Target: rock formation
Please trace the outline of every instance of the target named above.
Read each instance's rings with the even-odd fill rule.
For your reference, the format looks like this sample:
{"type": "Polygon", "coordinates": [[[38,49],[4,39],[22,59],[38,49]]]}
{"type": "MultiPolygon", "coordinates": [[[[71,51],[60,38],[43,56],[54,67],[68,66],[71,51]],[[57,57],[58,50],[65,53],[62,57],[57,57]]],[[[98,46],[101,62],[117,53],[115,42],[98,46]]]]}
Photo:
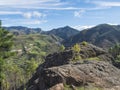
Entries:
{"type": "MultiPolygon", "coordinates": [[[[97,47],[90,44],[89,44],[85,46],[83,45],[81,45],[81,50],[79,54],[82,58],[82,59],[75,62],[73,61],[72,60],[74,56],[74,52],[72,50],[64,51],[66,52],[55,53],[47,56],[45,62],[38,67],[35,74],[33,76],[26,85],[26,89],[29,90],[66,90],[65,87],[68,90],[120,90],[120,70],[113,66],[112,63],[113,59],[112,56],[102,49],[97,47]],[[92,57],[97,57],[100,59],[98,60],[90,60],[88,59],[92,57]]],[[[22,90],[24,89],[20,89],[18,90],[22,90]]]]}

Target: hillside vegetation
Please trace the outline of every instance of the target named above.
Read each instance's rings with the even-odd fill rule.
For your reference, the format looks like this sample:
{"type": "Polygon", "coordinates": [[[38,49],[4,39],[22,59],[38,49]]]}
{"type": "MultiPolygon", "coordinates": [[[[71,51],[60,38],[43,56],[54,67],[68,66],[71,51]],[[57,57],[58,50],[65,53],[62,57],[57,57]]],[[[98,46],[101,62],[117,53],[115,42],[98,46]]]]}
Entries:
{"type": "Polygon", "coordinates": [[[4,59],[5,63],[4,72],[4,77],[2,87],[3,89],[1,90],[15,90],[22,85],[24,85],[32,75],[35,71],[39,64],[40,64],[45,61],[44,60],[45,56],[51,53],[55,52],[59,52],[60,50],[60,48],[59,39],[53,36],[46,35],[34,34],[30,34],[28,35],[24,35],[14,36],[12,40],[13,44],[13,45],[10,51],[8,51],[13,53],[13,55],[11,57],[7,58],[4,59]]]}
{"type": "Polygon", "coordinates": [[[31,28],[20,26],[12,26],[10,27],[2,27],[5,29],[15,34],[15,35],[19,35],[30,34],[34,34],[41,33],[42,32],[41,28],[31,28]]]}

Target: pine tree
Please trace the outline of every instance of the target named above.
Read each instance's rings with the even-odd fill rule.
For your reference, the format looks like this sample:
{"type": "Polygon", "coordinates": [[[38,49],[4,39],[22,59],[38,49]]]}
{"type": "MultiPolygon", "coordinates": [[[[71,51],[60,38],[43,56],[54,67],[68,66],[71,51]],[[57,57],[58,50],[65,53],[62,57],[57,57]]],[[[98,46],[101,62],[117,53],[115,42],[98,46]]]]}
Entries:
{"type": "Polygon", "coordinates": [[[25,78],[30,78],[35,71],[38,66],[38,64],[33,57],[31,60],[28,60],[25,62],[24,69],[26,73],[26,75],[27,77],[25,78]]]}
{"type": "Polygon", "coordinates": [[[115,46],[110,48],[109,51],[113,56],[115,58],[117,58],[118,55],[120,55],[120,44],[116,44],[115,46]]]}
{"type": "Polygon", "coordinates": [[[7,57],[11,56],[11,54],[10,50],[12,46],[13,42],[12,44],[12,36],[8,31],[4,30],[1,26],[1,20],[0,23],[0,90],[2,90],[3,80],[4,82],[5,77],[4,70],[5,64],[5,60],[3,59],[9,58],[7,57]]]}

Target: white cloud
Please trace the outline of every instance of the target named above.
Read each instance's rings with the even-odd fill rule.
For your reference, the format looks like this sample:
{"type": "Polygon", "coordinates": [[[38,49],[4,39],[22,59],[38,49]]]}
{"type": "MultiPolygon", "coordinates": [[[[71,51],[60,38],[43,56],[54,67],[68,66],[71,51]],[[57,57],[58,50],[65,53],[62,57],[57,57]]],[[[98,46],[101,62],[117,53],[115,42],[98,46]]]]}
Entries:
{"type": "MultiPolygon", "coordinates": [[[[79,12],[77,11],[74,13],[79,16],[81,12],[81,9],[85,9],[85,10],[87,9],[82,7],[74,7],[76,6],[72,7],[71,8],[72,4],[71,5],[70,1],[65,2],[61,2],[61,0],[28,0],[30,1],[22,0],[0,0],[0,7],[1,5],[0,9],[2,10],[9,7],[9,8],[13,9],[12,10],[17,8],[18,9],[46,9],[61,10],[80,10],[79,12]]],[[[94,1],[90,0],[87,0],[83,1],[83,2],[95,4],[104,5],[106,6],[106,4],[105,4],[106,2],[101,2],[103,1],[99,2],[101,1],[92,0],[94,1]],[[100,2],[100,4],[98,3],[100,2]]],[[[111,5],[115,6],[115,5],[119,6],[119,3],[115,2],[111,3],[110,1],[107,5],[108,6],[112,6],[111,5]]],[[[87,8],[88,9],[89,9],[91,8],[87,8]]]]}
{"type": "Polygon", "coordinates": [[[30,1],[22,0],[1,0],[0,3],[0,5],[30,5],[37,4],[38,2],[38,4],[52,2],[56,2],[56,3],[60,1],[61,0],[28,0],[30,1]]]}
{"type": "Polygon", "coordinates": [[[108,23],[106,24],[113,25],[119,25],[116,23],[108,23]]]}
{"type": "Polygon", "coordinates": [[[0,11],[0,15],[13,15],[18,14],[22,14],[22,12],[18,11],[0,11]]]}
{"type": "Polygon", "coordinates": [[[34,11],[33,14],[34,17],[43,17],[47,15],[42,13],[41,13],[37,11],[34,11]]]}
{"type": "Polygon", "coordinates": [[[48,8],[52,7],[61,6],[67,4],[64,2],[60,2],[60,0],[26,0],[28,1],[24,0],[0,0],[0,6],[7,8],[7,7],[14,8],[28,8],[26,9],[30,8],[28,9],[34,8],[39,9],[43,7],[47,7],[48,8]]]}
{"type": "MultiPolygon", "coordinates": [[[[28,0],[30,1],[26,0],[0,0],[0,9],[2,10],[9,7],[9,8],[13,9],[12,10],[17,8],[18,10],[18,8],[21,9],[46,9],[61,10],[81,10],[78,12],[79,11],[74,12],[76,16],[80,16],[80,14],[81,12],[82,14],[81,9],[87,10],[86,9],[90,10],[92,8],[84,8],[81,6],[82,7],[77,7],[73,6],[75,7],[69,7],[72,6],[72,5],[69,0],[66,2],[61,2],[61,0],[28,0]]],[[[80,0],[83,2],[97,5],[99,8],[99,6],[104,7],[102,6],[106,7],[115,6],[120,6],[120,2],[114,2],[116,1],[110,2],[105,2],[108,0],[104,1],[106,0],[102,1],[104,0],[83,0],[85,1],[80,0]]],[[[97,9],[96,6],[95,9],[97,9]]]]}
{"type": "Polygon", "coordinates": [[[24,17],[29,19],[32,18],[38,18],[45,17],[47,15],[42,13],[41,13],[37,11],[32,11],[34,12],[30,12],[22,13],[22,14],[24,17]]]}
{"type": "Polygon", "coordinates": [[[82,8],[70,7],[48,7],[50,8],[46,7],[40,7],[40,9],[44,9],[51,10],[79,10],[84,9],[86,8],[82,8]]]}
{"type": "Polygon", "coordinates": [[[14,25],[14,22],[16,22],[16,26],[22,26],[20,25],[25,26],[32,26],[33,27],[37,25],[39,26],[40,25],[47,22],[47,20],[43,20],[35,19],[12,19],[12,20],[9,18],[5,19],[3,21],[3,26],[10,26],[14,25]],[[7,22],[7,23],[6,24],[6,22],[7,22]]]}
{"type": "Polygon", "coordinates": [[[26,18],[30,19],[31,18],[42,18],[46,16],[46,14],[36,11],[27,12],[17,11],[0,11],[0,15],[21,15],[26,18]]]}
{"type": "Polygon", "coordinates": [[[61,2],[61,0],[28,0],[30,1],[22,0],[0,0],[0,5],[1,7],[0,8],[1,10],[9,7],[9,9],[13,9],[12,10],[17,8],[18,9],[46,9],[51,10],[49,9],[54,10],[79,10],[84,8],[75,7],[71,7],[70,4],[72,4],[68,1],[69,2],[61,2]]]}
{"type": "Polygon", "coordinates": [[[32,17],[32,14],[29,12],[25,13],[23,13],[23,15],[24,17],[29,19],[30,18],[32,17]]]}
{"type": "Polygon", "coordinates": [[[80,25],[76,25],[78,26],[74,26],[72,27],[78,30],[81,30],[91,28],[95,26],[96,25],[82,25],[84,26],[80,25]]]}
{"type": "Polygon", "coordinates": [[[106,7],[120,7],[120,2],[116,2],[114,1],[110,2],[106,1],[95,1],[91,2],[99,6],[106,7]]]}
{"type": "Polygon", "coordinates": [[[20,24],[32,25],[35,25],[45,23],[48,21],[46,20],[31,20],[29,21],[25,21],[20,24]]]}
{"type": "Polygon", "coordinates": [[[74,14],[75,17],[81,17],[82,15],[85,11],[86,10],[78,10],[80,11],[75,11],[74,14]]]}

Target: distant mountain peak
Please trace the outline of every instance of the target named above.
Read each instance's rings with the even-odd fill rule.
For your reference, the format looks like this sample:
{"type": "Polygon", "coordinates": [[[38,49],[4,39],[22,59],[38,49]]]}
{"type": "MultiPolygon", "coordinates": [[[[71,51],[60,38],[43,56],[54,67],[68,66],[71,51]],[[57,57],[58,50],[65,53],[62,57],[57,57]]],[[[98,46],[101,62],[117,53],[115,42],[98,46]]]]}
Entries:
{"type": "MultiPolygon", "coordinates": [[[[52,30],[58,30],[58,29],[61,29],[61,30],[66,30],[66,29],[74,29],[74,28],[73,28],[67,25],[67,26],[64,26],[64,27],[55,28],[49,31],[52,31],[52,30]]],[[[76,29],[75,29],[76,30],[76,29]]]]}
{"type": "Polygon", "coordinates": [[[106,23],[102,24],[100,24],[94,27],[110,27],[114,26],[106,23]]]}
{"type": "Polygon", "coordinates": [[[73,28],[71,27],[67,25],[68,26],[64,26],[64,28],[73,28]]]}
{"type": "Polygon", "coordinates": [[[86,41],[93,44],[103,48],[108,48],[116,44],[116,43],[120,43],[120,37],[119,39],[120,33],[120,25],[113,25],[105,24],[101,24],[99,25],[98,25],[92,28],[85,30],[80,31],[80,33],[76,35],[72,36],[74,37],[68,38],[65,42],[64,40],[64,45],[66,46],[70,46],[76,43],[79,43],[83,41],[86,41]]]}
{"type": "Polygon", "coordinates": [[[66,27],[61,27],[56,29],[52,29],[52,30],[46,32],[46,34],[50,35],[53,34],[63,39],[63,40],[68,38],[79,33],[79,31],[69,26],[64,26],[66,27]]]}

